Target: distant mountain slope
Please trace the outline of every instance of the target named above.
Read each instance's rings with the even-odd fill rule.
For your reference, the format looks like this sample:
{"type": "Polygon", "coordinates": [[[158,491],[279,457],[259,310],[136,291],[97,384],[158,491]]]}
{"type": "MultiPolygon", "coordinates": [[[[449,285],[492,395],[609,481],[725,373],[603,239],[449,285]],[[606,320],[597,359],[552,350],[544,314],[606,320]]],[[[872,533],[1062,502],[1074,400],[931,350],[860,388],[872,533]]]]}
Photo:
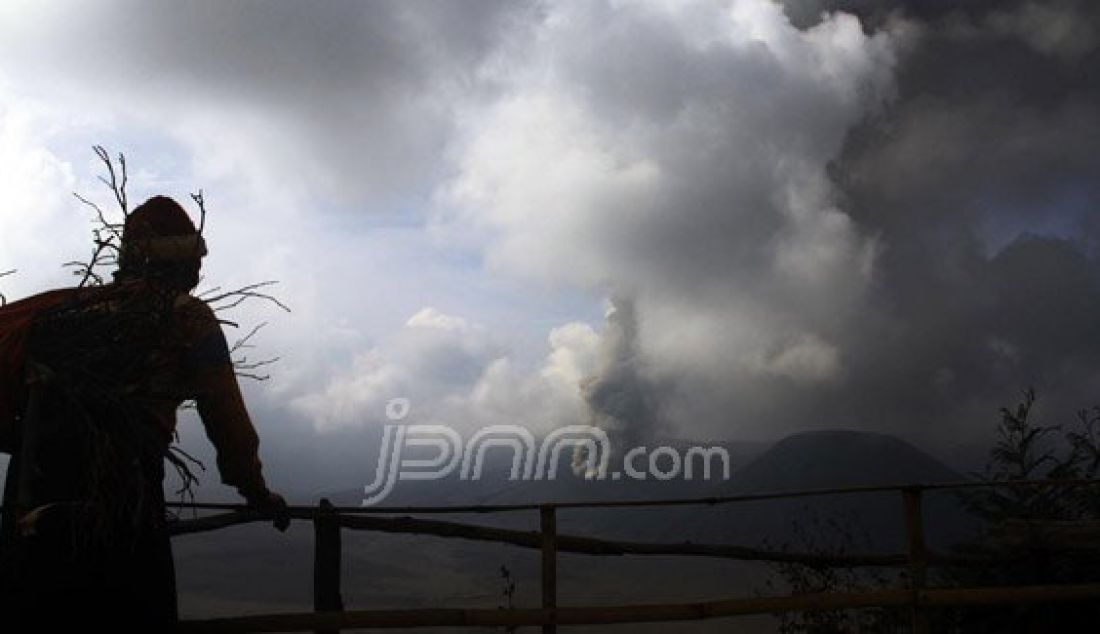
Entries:
{"type": "Polygon", "coordinates": [[[730,481],[731,490],[741,492],[835,488],[852,486],[902,484],[959,480],[963,477],[939,461],[899,438],[885,434],[837,430],[800,433],[784,438],[736,473],[730,481]]]}
{"type": "MultiPolygon", "coordinates": [[[[717,493],[728,495],[850,487],[956,481],[966,479],[936,459],[899,438],[883,434],[837,430],[800,433],[781,440],[736,473],[717,493]]],[[[678,520],[683,523],[665,528],[662,534],[687,539],[744,543],[766,541],[777,543],[801,541],[799,530],[806,529],[820,542],[833,544],[847,540],[840,532],[810,527],[837,521],[853,530],[852,538],[871,548],[900,549],[903,543],[903,508],[900,492],[834,495],[782,500],[740,503],[700,509],[678,520]]],[[[931,492],[925,495],[925,522],[930,541],[941,544],[952,541],[966,529],[967,521],[953,493],[931,492]]]]}
{"type": "MultiPolygon", "coordinates": [[[[729,481],[644,480],[585,480],[562,468],[554,481],[508,481],[506,456],[490,453],[484,476],[479,482],[461,481],[455,475],[442,480],[400,483],[384,505],[503,504],[588,500],[684,498],[848,487],[957,481],[965,478],[938,460],[899,438],[884,434],[838,430],[801,433],[784,438],[770,446],[746,443],[692,443],[680,440],[671,445],[681,450],[693,445],[722,445],[730,452],[732,472],[729,481]]],[[[900,493],[870,493],[700,506],[566,510],[558,514],[561,532],[632,539],[749,544],[798,542],[799,530],[808,529],[821,543],[836,544],[847,539],[841,532],[808,528],[818,523],[838,522],[852,531],[852,538],[867,548],[897,551],[904,545],[902,505],[900,493]]],[[[968,525],[954,493],[935,492],[926,495],[926,529],[931,543],[941,546],[956,539],[968,525]]],[[[491,525],[535,528],[535,516],[529,513],[451,515],[452,520],[491,525]]],[[[362,490],[346,490],[329,496],[338,504],[355,505],[362,500],[362,490]]]]}
{"type": "MultiPolygon", "coordinates": [[[[482,478],[475,481],[460,480],[457,473],[438,480],[424,481],[401,481],[380,505],[387,506],[470,505],[474,504],[499,505],[592,500],[653,499],[703,497],[710,495],[715,486],[723,484],[720,479],[690,481],[682,479],[660,480],[652,478],[642,481],[627,478],[596,480],[575,475],[563,461],[554,480],[509,480],[510,453],[491,451],[486,454],[486,462],[482,478]]],[[[765,443],[729,441],[699,442],[680,440],[661,440],[648,443],[651,449],[660,446],[674,447],[682,456],[692,446],[721,447],[728,452],[731,473],[746,465],[769,446],[765,443]]],[[[559,522],[563,531],[590,532],[610,524],[612,529],[619,524],[617,517],[629,517],[632,511],[562,511],[559,522]]],[[[537,513],[500,513],[489,514],[449,515],[449,519],[486,525],[531,528],[537,524],[537,513]]],[[[356,506],[361,503],[364,493],[361,488],[332,492],[326,496],[336,505],[356,506]]],[[[620,457],[612,457],[608,473],[621,470],[620,457]]],[[[721,478],[720,470],[716,465],[714,478],[721,478]]],[[[636,462],[639,466],[645,463],[644,457],[636,462]]]]}

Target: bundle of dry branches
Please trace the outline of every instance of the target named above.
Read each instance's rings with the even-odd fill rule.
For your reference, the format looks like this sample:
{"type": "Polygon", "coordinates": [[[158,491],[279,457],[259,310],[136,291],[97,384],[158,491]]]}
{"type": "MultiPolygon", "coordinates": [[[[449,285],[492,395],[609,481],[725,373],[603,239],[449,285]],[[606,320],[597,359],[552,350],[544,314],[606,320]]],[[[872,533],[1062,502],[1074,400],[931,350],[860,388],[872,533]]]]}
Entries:
{"type": "MultiPolygon", "coordinates": [[[[44,338],[50,341],[49,347],[59,352],[53,359],[65,358],[63,365],[69,383],[88,396],[87,390],[95,392],[94,402],[112,406],[115,412],[127,412],[125,397],[135,392],[137,383],[157,373],[157,368],[149,367],[155,360],[172,358],[177,341],[164,335],[174,330],[164,327],[173,311],[174,297],[153,298],[149,301],[127,305],[127,315],[118,316],[117,299],[109,294],[92,293],[95,299],[78,308],[82,315],[111,314],[110,325],[104,319],[87,318],[76,328],[72,316],[56,315],[54,325],[42,324],[44,338]],[[117,353],[119,341],[126,341],[126,348],[135,353],[129,361],[105,363],[108,356],[117,353]],[[103,367],[110,367],[113,378],[105,380],[103,367]],[[111,309],[103,310],[104,302],[115,302],[111,309]]],[[[78,288],[111,287],[105,280],[105,269],[117,268],[120,261],[123,229],[130,211],[127,189],[129,178],[125,156],[120,153],[115,161],[103,146],[92,147],[106,172],[97,178],[109,191],[115,205],[113,211],[76,192],[74,196],[94,213],[93,248],[88,260],[65,263],[80,280],[78,288]]],[[[195,298],[206,303],[216,313],[219,324],[239,329],[239,324],[223,317],[225,313],[249,301],[266,301],[289,313],[289,307],[267,291],[278,281],[266,280],[227,290],[215,287],[193,294],[195,298]]],[[[91,416],[85,416],[96,446],[92,450],[96,465],[94,489],[111,492],[112,487],[125,486],[127,475],[111,470],[119,464],[118,429],[106,429],[91,416]]],[[[267,322],[254,326],[230,345],[230,353],[237,376],[263,381],[270,377],[260,370],[277,361],[278,357],[251,359],[247,352],[255,348],[253,340],[267,322]]],[[[173,466],[182,484],[177,492],[182,502],[194,498],[192,486],[199,481],[191,467],[205,470],[204,465],[180,448],[177,432],[163,457],[173,466]]],[[[198,234],[205,230],[207,211],[204,193],[200,190],[190,195],[199,215],[198,234]]],[[[148,444],[161,453],[163,443],[152,442],[148,444]]],[[[135,423],[124,415],[118,424],[135,423]]],[[[194,402],[184,401],[182,408],[194,408],[194,402]]]]}

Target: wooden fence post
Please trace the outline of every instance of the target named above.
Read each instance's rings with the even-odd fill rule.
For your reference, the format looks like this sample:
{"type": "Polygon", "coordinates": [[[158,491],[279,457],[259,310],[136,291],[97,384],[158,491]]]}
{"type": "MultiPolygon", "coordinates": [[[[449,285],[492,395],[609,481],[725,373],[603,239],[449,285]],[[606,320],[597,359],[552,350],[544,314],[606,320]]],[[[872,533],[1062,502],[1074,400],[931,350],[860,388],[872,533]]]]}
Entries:
{"type": "MultiPolygon", "coordinates": [[[[328,499],[321,499],[314,518],[315,544],[314,567],[314,612],[342,611],[344,607],[340,589],[341,579],[341,559],[342,555],[341,528],[333,506],[328,499]]],[[[340,630],[319,630],[317,634],[334,634],[340,630]]]]}
{"type": "Polygon", "coordinates": [[[918,593],[925,588],[927,579],[927,551],[925,539],[922,506],[922,490],[916,486],[902,489],[905,512],[909,560],[910,587],[914,595],[911,611],[912,633],[917,634],[929,634],[930,627],[926,612],[919,604],[918,593]]]}
{"type": "MultiPolygon", "coordinates": [[[[557,565],[556,556],[557,552],[556,543],[557,536],[556,519],[556,508],[551,505],[542,505],[540,509],[542,544],[542,608],[553,616],[557,606],[557,565]]],[[[543,624],[543,634],[554,634],[558,631],[555,623],[543,624]]]]}

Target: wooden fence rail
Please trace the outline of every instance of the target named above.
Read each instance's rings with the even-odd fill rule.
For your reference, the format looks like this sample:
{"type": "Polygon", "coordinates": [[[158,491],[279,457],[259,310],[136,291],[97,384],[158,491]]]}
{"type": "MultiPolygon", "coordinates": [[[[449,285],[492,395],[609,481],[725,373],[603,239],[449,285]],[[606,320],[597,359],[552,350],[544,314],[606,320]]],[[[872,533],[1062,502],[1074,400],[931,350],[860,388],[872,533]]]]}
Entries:
{"type": "MultiPolygon", "coordinates": [[[[338,632],[344,629],[479,626],[540,626],[544,632],[556,632],[557,626],[704,619],[741,615],[877,607],[908,608],[914,634],[928,633],[927,607],[1100,599],[1100,584],[983,588],[926,588],[927,568],[931,565],[989,565],[990,559],[965,558],[929,551],[925,542],[922,503],[924,491],[987,487],[1074,487],[1100,484],[1098,480],[1060,480],[1052,481],[965,482],[888,486],[869,486],[685,499],[563,502],[538,504],[421,507],[336,507],[324,498],[317,507],[290,506],[290,517],[314,522],[314,613],[265,615],[183,621],[182,632],[338,632]],[[833,555],[776,551],[729,545],[619,541],[558,534],[557,513],[562,509],[719,504],[828,495],[860,494],[889,491],[902,494],[908,551],[903,554],[853,554],[833,555]],[[480,609],[345,610],[341,590],[342,529],[421,534],[502,543],[541,551],[542,606],[538,608],[480,609]],[[908,568],[909,589],[870,592],[811,594],[782,597],[740,598],[709,602],[615,606],[559,606],[557,602],[557,552],[597,555],[681,555],[839,567],[879,566],[908,568]],[[535,511],[539,511],[540,531],[526,531],[393,515],[398,514],[457,514],[535,511]]],[[[237,504],[169,503],[175,508],[228,512],[172,522],[173,535],[193,534],[271,518],[237,504]]]]}

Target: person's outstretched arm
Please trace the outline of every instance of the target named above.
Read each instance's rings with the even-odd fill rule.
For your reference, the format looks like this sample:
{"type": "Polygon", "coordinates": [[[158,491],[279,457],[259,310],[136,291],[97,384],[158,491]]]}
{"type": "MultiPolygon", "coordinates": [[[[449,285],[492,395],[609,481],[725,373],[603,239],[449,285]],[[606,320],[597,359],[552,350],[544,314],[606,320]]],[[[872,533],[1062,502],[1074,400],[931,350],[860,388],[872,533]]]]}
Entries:
{"type": "Polygon", "coordinates": [[[285,530],[285,500],[267,487],[258,453],[259,439],[244,402],[237,380],[225,336],[213,312],[206,304],[196,300],[201,305],[195,308],[198,330],[195,342],[185,360],[195,402],[207,436],[216,449],[218,469],[223,483],[235,487],[250,505],[276,515],[276,526],[285,530]]]}

